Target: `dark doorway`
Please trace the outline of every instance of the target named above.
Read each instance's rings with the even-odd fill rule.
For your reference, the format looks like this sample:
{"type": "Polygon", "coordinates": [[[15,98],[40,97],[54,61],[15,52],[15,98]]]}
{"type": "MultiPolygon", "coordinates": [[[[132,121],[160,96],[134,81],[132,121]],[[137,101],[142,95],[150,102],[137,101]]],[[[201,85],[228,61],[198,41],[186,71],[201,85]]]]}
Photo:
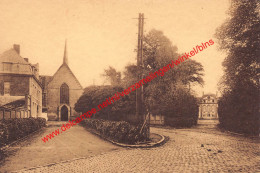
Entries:
{"type": "Polygon", "coordinates": [[[68,108],[64,105],[63,107],[62,105],[61,112],[61,121],[68,121],[68,108]]]}

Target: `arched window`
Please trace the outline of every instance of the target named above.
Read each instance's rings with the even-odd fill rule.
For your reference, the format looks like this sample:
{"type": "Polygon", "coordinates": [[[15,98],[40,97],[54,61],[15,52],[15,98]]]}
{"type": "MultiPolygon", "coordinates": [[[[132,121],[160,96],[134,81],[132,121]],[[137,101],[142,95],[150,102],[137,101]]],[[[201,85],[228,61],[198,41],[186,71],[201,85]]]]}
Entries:
{"type": "Polygon", "coordinates": [[[67,84],[65,83],[63,83],[60,88],[60,103],[63,104],[69,104],[69,88],[67,84]]]}

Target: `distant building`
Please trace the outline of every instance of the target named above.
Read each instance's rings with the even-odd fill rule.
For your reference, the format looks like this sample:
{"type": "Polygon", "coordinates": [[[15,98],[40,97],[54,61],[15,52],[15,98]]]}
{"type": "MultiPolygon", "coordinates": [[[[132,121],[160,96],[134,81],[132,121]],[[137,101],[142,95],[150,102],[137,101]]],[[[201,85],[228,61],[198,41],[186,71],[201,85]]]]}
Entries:
{"type": "Polygon", "coordinates": [[[149,119],[150,117],[150,124],[155,125],[164,125],[165,119],[166,118],[162,115],[154,115],[150,114],[149,117],[150,115],[149,119]]]}
{"type": "Polygon", "coordinates": [[[67,54],[66,43],[65,44],[65,48],[64,52],[63,63],[56,72],[53,76],[40,76],[43,87],[43,112],[47,111],[48,120],[66,121],[70,119],[71,119],[72,116],[80,116],[75,112],[74,107],[74,105],[82,94],[83,93],[83,89],[81,85],[69,67],[67,54]]]}
{"type": "Polygon", "coordinates": [[[28,58],[22,58],[20,55],[20,46],[15,44],[12,48],[4,52],[0,56],[0,119],[16,118],[31,117],[37,117],[41,116],[42,110],[42,88],[41,84],[39,80],[39,64],[30,64],[28,58]]]}
{"type": "Polygon", "coordinates": [[[199,107],[199,119],[218,119],[218,100],[217,95],[213,94],[202,94],[204,95],[200,98],[199,107]]]}

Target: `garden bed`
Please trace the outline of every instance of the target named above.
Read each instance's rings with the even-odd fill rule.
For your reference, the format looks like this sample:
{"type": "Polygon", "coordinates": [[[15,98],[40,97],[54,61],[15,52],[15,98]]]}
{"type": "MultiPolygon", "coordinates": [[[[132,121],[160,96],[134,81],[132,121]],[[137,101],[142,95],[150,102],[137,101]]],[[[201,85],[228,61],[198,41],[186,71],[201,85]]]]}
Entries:
{"type": "Polygon", "coordinates": [[[127,122],[123,121],[111,121],[99,119],[87,119],[83,121],[82,120],[81,125],[82,125],[93,130],[101,136],[106,139],[113,140],[111,141],[127,144],[137,144],[143,142],[150,140],[146,138],[147,130],[147,126],[144,126],[142,130],[141,131],[142,125],[133,125],[127,122]]]}

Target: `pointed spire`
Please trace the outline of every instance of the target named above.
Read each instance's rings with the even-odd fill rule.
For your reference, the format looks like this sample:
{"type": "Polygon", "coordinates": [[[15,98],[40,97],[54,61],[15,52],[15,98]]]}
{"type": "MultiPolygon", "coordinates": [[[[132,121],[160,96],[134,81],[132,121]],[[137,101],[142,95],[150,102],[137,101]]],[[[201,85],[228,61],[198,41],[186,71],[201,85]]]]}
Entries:
{"type": "Polygon", "coordinates": [[[64,52],[63,63],[67,64],[68,66],[68,62],[67,49],[67,38],[65,41],[65,47],[64,52]]]}

